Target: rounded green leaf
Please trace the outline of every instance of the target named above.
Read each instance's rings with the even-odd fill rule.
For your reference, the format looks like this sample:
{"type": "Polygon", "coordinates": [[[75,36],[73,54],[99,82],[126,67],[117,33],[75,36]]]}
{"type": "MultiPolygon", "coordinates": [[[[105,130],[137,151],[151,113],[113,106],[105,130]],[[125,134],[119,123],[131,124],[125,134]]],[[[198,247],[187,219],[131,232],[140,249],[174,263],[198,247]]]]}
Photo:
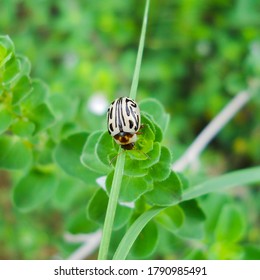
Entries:
{"type": "Polygon", "coordinates": [[[17,78],[19,74],[19,62],[15,56],[14,56],[8,61],[7,62],[5,66],[5,69],[3,77],[3,83],[6,84],[10,83],[16,79],[14,78],[17,78]]]}
{"type": "Polygon", "coordinates": [[[51,109],[55,115],[55,116],[60,122],[64,122],[69,121],[74,119],[77,113],[79,101],[77,97],[73,97],[69,95],[59,94],[54,94],[50,96],[49,100],[49,104],[51,109]]]}
{"type": "Polygon", "coordinates": [[[1,134],[7,130],[12,122],[12,114],[10,113],[8,109],[0,105],[0,134],[1,134]]]}
{"type": "MultiPolygon", "coordinates": [[[[134,177],[123,175],[119,197],[119,201],[122,202],[132,202],[136,200],[142,195],[148,191],[150,190],[151,186],[147,180],[143,177],[134,177]]],[[[112,184],[114,173],[115,172],[111,172],[107,177],[106,182],[106,188],[110,193],[110,191],[112,184]]]]}
{"type": "MultiPolygon", "coordinates": [[[[89,202],[88,206],[87,207],[87,216],[89,219],[102,225],[104,224],[105,217],[108,203],[108,197],[106,193],[103,189],[98,189],[89,202]]],[[[117,206],[114,223],[113,225],[113,229],[116,230],[124,226],[129,220],[132,214],[133,209],[118,204],[117,206]]]]}
{"type": "MultiPolygon", "coordinates": [[[[55,149],[56,145],[56,144],[53,140],[49,138],[48,141],[46,138],[44,145],[41,149],[35,151],[35,163],[41,165],[46,165],[53,164],[53,153],[55,149]]],[[[41,137],[40,137],[37,139],[41,139],[41,137]]]]}
{"type": "Polygon", "coordinates": [[[10,59],[14,52],[15,51],[13,42],[12,41],[8,35],[1,35],[0,38],[0,67],[1,67],[10,59]]]}
{"type": "Polygon", "coordinates": [[[163,132],[165,132],[169,122],[169,114],[166,113],[162,105],[157,99],[149,98],[148,99],[144,99],[144,100],[140,102],[140,108],[142,112],[145,112],[152,116],[152,120],[160,127],[163,132]]]}
{"type": "Polygon", "coordinates": [[[95,132],[90,134],[84,146],[83,151],[81,157],[81,163],[89,169],[98,173],[105,174],[109,172],[111,168],[102,162],[100,160],[96,152],[96,146],[100,142],[98,142],[100,138],[103,133],[102,131],[97,131],[95,132]]]}
{"type": "Polygon", "coordinates": [[[33,133],[35,129],[35,124],[31,122],[26,119],[18,119],[12,124],[11,129],[13,133],[19,136],[24,137],[31,136],[33,133]]]}
{"type": "Polygon", "coordinates": [[[145,196],[150,203],[154,205],[163,206],[168,206],[175,205],[179,200],[180,202],[182,190],[180,181],[176,173],[172,172],[171,172],[170,176],[165,180],[160,182],[154,182],[154,185],[153,190],[145,194],[145,196]]]}
{"type": "Polygon", "coordinates": [[[88,136],[88,133],[82,132],[74,134],[63,140],[58,144],[54,152],[54,158],[58,165],[68,174],[74,177],[78,178],[82,180],[86,183],[94,182],[97,175],[92,172],[84,167],[80,159],[84,145],[88,136]]]}
{"type": "Polygon", "coordinates": [[[225,242],[221,241],[223,242],[216,242],[210,247],[208,251],[208,255],[210,259],[227,260],[240,260],[243,255],[243,247],[236,243],[229,242],[225,242]]]}
{"type": "Polygon", "coordinates": [[[148,172],[148,168],[157,163],[158,163],[160,157],[161,149],[160,145],[157,141],[153,144],[153,148],[150,152],[143,154],[145,153],[141,150],[137,150],[133,151],[134,150],[128,151],[123,151],[128,155],[130,156],[126,158],[126,160],[124,170],[124,174],[128,176],[133,176],[137,177],[146,175],[148,172]],[[136,155],[138,155],[138,152],[141,157],[140,159],[136,158],[136,155]],[[133,154],[135,151],[135,157],[133,154]]]}
{"type": "Polygon", "coordinates": [[[45,173],[38,170],[32,170],[29,174],[25,175],[15,187],[13,193],[13,200],[16,207],[20,210],[26,212],[31,211],[39,206],[45,202],[52,197],[53,193],[55,192],[58,185],[58,181],[55,175],[51,173],[45,173]]]}
{"type": "Polygon", "coordinates": [[[240,240],[244,236],[246,228],[246,224],[245,217],[241,210],[234,205],[230,204],[224,206],[222,210],[217,224],[215,233],[216,235],[217,240],[222,241],[232,242],[236,242],[240,240]]]}
{"type": "Polygon", "coordinates": [[[49,127],[54,123],[55,119],[53,113],[52,113],[47,105],[48,104],[42,104],[26,112],[27,116],[35,125],[35,129],[34,134],[36,134],[41,131],[49,127]]]}
{"type": "Polygon", "coordinates": [[[29,75],[31,70],[31,64],[29,60],[26,56],[20,55],[16,55],[16,57],[19,63],[19,69],[20,74],[25,75],[29,75]]]}
{"type": "Polygon", "coordinates": [[[189,180],[188,179],[183,173],[177,172],[176,172],[180,180],[182,185],[182,189],[185,190],[189,188],[190,184],[189,180]]]}
{"type": "Polygon", "coordinates": [[[144,112],[143,114],[142,112],[141,118],[142,124],[149,126],[152,130],[155,138],[154,141],[157,142],[161,142],[163,138],[163,133],[160,127],[155,123],[150,115],[144,112]]]}
{"type": "Polygon", "coordinates": [[[151,167],[149,171],[150,171],[151,177],[152,175],[154,181],[162,181],[167,179],[171,172],[171,154],[168,148],[167,148],[163,146],[161,148],[161,152],[159,162],[151,167]]]}
{"type": "Polygon", "coordinates": [[[82,208],[77,211],[71,214],[72,215],[68,217],[66,224],[66,231],[67,231],[73,234],[88,233],[90,233],[96,231],[98,228],[99,227],[97,223],[88,219],[87,220],[85,208],[82,208]]]}
{"type": "Polygon", "coordinates": [[[201,199],[200,204],[207,218],[205,223],[205,227],[207,231],[208,235],[213,236],[211,235],[215,236],[216,225],[217,225],[221,211],[225,205],[231,203],[231,199],[230,195],[226,194],[214,193],[215,194],[210,194],[203,199],[201,199]]]}
{"type": "Polygon", "coordinates": [[[130,252],[134,257],[139,258],[145,258],[151,255],[155,250],[157,246],[158,242],[158,230],[156,224],[152,221],[150,221],[141,232],[138,237],[134,243],[132,248],[130,252]]]}
{"type": "Polygon", "coordinates": [[[83,187],[82,185],[77,182],[75,182],[74,178],[69,176],[62,176],[60,179],[58,186],[53,198],[53,203],[54,207],[59,209],[60,210],[66,210],[71,208],[75,199],[75,198],[80,191],[83,187]]]}
{"type": "Polygon", "coordinates": [[[134,149],[129,151],[129,153],[130,157],[143,160],[146,159],[147,159],[146,153],[150,152],[153,148],[153,144],[155,140],[155,136],[151,127],[149,124],[145,124],[144,127],[138,132],[140,133],[137,138],[137,142],[135,144],[134,149]]]}
{"type": "Polygon", "coordinates": [[[26,98],[28,94],[32,91],[32,87],[30,78],[27,76],[25,75],[21,77],[15,85],[12,90],[13,95],[12,100],[12,104],[15,105],[21,101],[22,99],[26,98]]]}
{"type": "Polygon", "coordinates": [[[23,103],[22,106],[26,108],[34,108],[45,102],[47,95],[48,97],[49,91],[48,86],[42,81],[38,79],[33,79],[31,82],[32,87],[32,91],[23,103]]]}
{"type": "Polygon", "coordinates": [[[184,221],[185,216],[183,211],[181,207],[177,205],[173,206],[171,206],[166,208],[162,211],[156,216],[156,221],[161,225],[168,230],[173,233],[179,228],[181,227],[184,221]]]}
{"type": "Polygon", "coordinates": [[[182,238],[193,239],[201,239],[204,237],[205,225],[205,215],[203,211],[198,204],[196,200],[189,200],[191,201],[182,202],[180,205],[183,211],[184,215],[184,221],[181,227],[174,233],[178,235],[178,236],[182,238]]]}
{"type": "Polygon", "coordinates": [[[32,160],[32,151],[30,147],[18,137],[5,136],[1,136],[3,137],[0,137],[0,168],[7,169],[22,169],[28,167],[32,160]]]}
{"type": "MultiPolygon", "coordinates": [[[[124,170],[124,175],[137,177],[144,176],[148,173],[148,170],[142,168],[142,162],[144,161],[128,158],[127,159],[125,163],[124,170]]],[[[127,153],[127,151],[122,151],[125,152],[127,153]]]]}
{"type": "Polygon", "coordinates": [[[157,142],[156,141],[153,145],[153,149],[149,152],[147,154],[148,158],[147,159],[143,161],[139,161],[140,163],[140,168],[147,169],[145,168],[149,168],[159,162],[161,153],[161,147],[159,143],[157,142]]]}
{"type": "Polygon", "coordinates": [[[96,144],[95,149],[95,153],[98,157],[98,158],[103,164],[108,166],[111,167],[110,164],[111,159],[117,155],[117,153],[114,147],[114,145],[112,141],[114,141],[107,131],[104,131],[100,136],[96,144]]]}

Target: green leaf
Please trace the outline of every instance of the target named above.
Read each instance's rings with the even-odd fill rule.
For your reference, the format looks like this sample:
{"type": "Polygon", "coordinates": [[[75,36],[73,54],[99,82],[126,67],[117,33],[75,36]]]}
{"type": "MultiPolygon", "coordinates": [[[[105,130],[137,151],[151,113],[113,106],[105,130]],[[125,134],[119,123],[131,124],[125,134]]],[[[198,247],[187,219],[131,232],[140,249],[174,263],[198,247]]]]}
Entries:
{"type": "Polygon", "coordinates": [[[30,75],[31,68],[31,64],[29,60],[26,56],[21,55],[17,55],[16,57],[19,62],[19,67],[20,71],[19,71],[21,75],[28,75],[26,76],[30,75]]]}
{"type": "Polygon", "coordinates": [[[92,172],[84,167],[80,160],[80,156],[81,156],[84,145],[88,136],[88,133],[83,132],[74,134],[63,140],[58,144],[54,152],[54,158],[58,165],[68,174],[81,180],[86,183],[91,183],[95,182],[97,175],[92,172]]]}
{"type": "Polygon", "coordinates": [[[61,121],[65,122],[74,119],[77,112],[78,108],[79,101],[77,97],[72,97],[68,95],[60,94],[52,94],[49,99],[49,103],[50,107],[54,113],[56,118],[61,122],[61,121]]]}
{"type": "Polygon", "coordinates": [[[215,233],[216,235],[217,240],[222,241],[230,242],[230,243],[239,241],[244,236],[246,228],[246,223],[245,218],[241,210],[236,207],[235,205],[229,204],[224,206],[220,214],[220,216],[217,224],[215,233]]]}
{"type": "MultiPolygon", "coordinates": [[[[211,180],[207,181],[192,188],[185,190],[182,195],[182,201],[186,200],[190,200],[209,193],[216,191],[226,190],[233,187],[238,186],[238,182],[246,185],[253,184],[260,181],[260,167],[256,167],[252,168],[244,169],[238,171],[232,172],[211,180]]],[[[117,260],[125,259],[129,252],[134,242],[138,236],[141,231],[149,221],[166,208],[161,207],[161,208],[154,207],[147,211],[142,214],[131,226],[128,230],[125,235],[122,239],[117,249],[113,258],[117,260]]],[[[179,202],[176,200],[175,205],[179,202]]]]}
{"type": "Polygon", "coordinates": [[[131,255],[132,255],[137,258],[145,258],[151,255],[155,250],[157,246],[158,242],[158,230],[156,224],[152,221],[150,221],[140,233],[131,250],[131,255]]]}
{"type": "Polygon", "coordinates": [[[43,166],[53,164],[53,153],[56,146],[56,143],[50,138],[45,138],[41,135],[38,136],[40,137],[35,137],[32,139],[38,139],[38,141],[43,141],[43,143],[38,147],[40,148],[35,150],[35,164],[43,166]]]}
{"type": "Polygon", "coordinates": [[[84,187],[77,183],[79,182],[75,182],[74,178],[69,176],[62,176],[60,179],[57,189],[52,200],[55,208],[61,209],[62,210],[66,210],[71,208],[75,199],[75,196],[78,194],[79,190],[83,188],[84,187]]]}
{"type": "Polygon", "coordinates": [[[30,120],[35,124],[35,128],[34,135],[43,130],[49,127],[54,123],[55,119],[52,113],[49,108],[46,104],[42,104],[38,106],[29,111],[27,111],[27,115],[30,120]]]}
{"type": "Polygon", "coordinates": [[[151,116],[148,114],[144,112],[141,115],[141,122],[146,126],[150,127],[153,132],[155,138],[154,139],[155,142],[161,142],[163,138],[163,133],[160,127],[153,121],[151,116]]]}
{"type": "Polygon", "coordinates": [[[153,145],[153,150],[147,153],[148,157],[146,160],[140,161],[139,160],[140,166],[140,168],[144,169],[149,168],[159,162],[161,153],[161,147],[159,143],[157,142],[156,141],[153,145]]]}
{"type": "Polygon", "coordinates": [[[150,98],[146,98],[148,99],[145,99],[139,103],[140,107],[140,111],[148,113],[151,117],[152,115],[152,120],[160,127],[163,132],[165,132],[169,122],[169,114],[166,113],[161,103],[156,99],[150,98]]]}
{"type": "Polygon", "coordinates": [[[69,209],[75,209],[81,206],[86,204],[86,201],[88,201],[96,189],[96,186],[88,186],[86,189],[86,186],[84,182],[77,180],[76,181],[74,177],[62,175],[59,179],[59,184],[57,190],[54,195],[52,199],[52,205],[54,205],[55,209],[61,210],[62,212],[69,211],[71,210],[69,209]]]}
{"type": "Polygon", "coordinates": [[[31,136],[33,133],[35,129],[35,124],[25,119],[18,119],[12,124],[11,129],[13,133],[19,136],[24,137],[31,136]]]}
{"type": "Polygon", "coordinates": [[[124,151],[130,156],[126,159],[124,171],[124,175],[137,177],[146,175],[148,172],[148,168],[155,164],[159,161],[161,150],[160,144],[156,141],[153,145],[153,149],[149,152],[147,154],[143,154],[143,152],[141,151],[124,151]],[[141,160],[136,157],[138,153],[145,159],[141,160]],[[133,156],[133,152],[135,152],[135,156],[133,156]]]}
{"type": "MultiPolygon", "coordinates": [[[[99,140],[103,133],[102,131],[97,131],[90,134],[84,146],[83,151],[81,157],[81,161],[84,166],[93,171],[103,174],[107,174],[111,169],[106,165],[102,162],[100,160],[96,152],[96,145],[99,145],[98,139],[99,140]]],[[[100,149],[102,149],[101,146],[100,149]]]]}
{"type": "Polygon", "coordinates": [[[28,76],[22,76],[18,81],[13,88],[12,92],[13,92],[12,104],[15,105],[21,101],[22,99],[26,98],[28,94],[32,91],[32,87],[30,79],[28,76]]]}
{"type": "Polygon", "coordinates": [[[171,206],[162,211],[157,215],[156,220],[157,222],[169,231],[173,233],[183,225],[185,216],[183,209],[180,206],[176,205],[175,206],[171,206]]]}
{"type": "Polygon", "coordinates": [[[96,231],[98,228],[98,224],[95,222],[89,220],[86,216],[86,212],[85,208],[81,208],[70,216],[69,216],[65,226],[67,231],[73,234],[88,233],[90,233],[96,231]]]}
{"type": "Polygon", "coordinates": [[[162,146],[161,149],[160,158],[158,163],[154,165],[150,168],[150,174],[156,182],[157,181],[161,181],[166,180],[169,176],[171,172],[171,154],[167,147],[162,146]]]}
{"type": "Polygon", "coordinates": [[[225,205],[231,203],[231,198],[229,195],[223,194],[213,193],[215,194],[210,194],[206,197],[203,199],[201,199],[200,204],[207,218],[206,220],[205,227],[209,236],[215,236],[215,232],[217,223],[222,210],[225,205]]]}
{"type": "Polygon", "coordinates": [[[48,97],[49,91],[48,86],[42,81],[37,79],[33,79],[31,82],[32,87],[32,91],[23,103],[23,107],[28,108],[34,108],[45,102],[47,95],[48,97]]]}
{"type": "Polygon", "coordinates": [[[16,137],[7,136],[4,136],[0,137],[0,168],[7,169],[22,169],[28,167],[28,166],[32,161],[32,152],[28,145],[26,144],[20,139],[16,137]]]}
{"type": "Polygon", "coordinates": [[[112,141],[114,141],[107,131],[106,131],[101,134],[95,147],[96,154],[98,157],[99,161],[100,161],[105,165],[109,166],[110,162],[110,159],[114,157],[116,154],[116,150],[115,152],[114,146],[112,141]]]}
{"type": "Polygon", "coordinates": [[[180,180],[182,185],[182,189],[185,190],[189,188],[190,184],[189,180],[188,179],[183,173],[177,172],[176,172],[180,180]]]}
{"type": "Polygon", "coordinates": [[[204,231],[205,215],[201,208],[199,206],[196,200],[191,200],[186,202],[182,202],[180,205],[183,211],[184,215],[184,221],[181,227],[176,232],[177,235],[182,238],[195,239],[202,239],[204,236],[204,231]]]}
{"type": "Polygon", "coordinates": [[[14,52],[15,51],[13,42],[12,41],[8,35],[1,35],[0,38],[0,67],[1,67],[10,59],[14,52]]]}
{"type": "MultiPolygon", "coordinates": [[[[106,193],[103,189],[99,189],[93,196],[90,201],[87,207],[87,217],[91,220],[100,224],[101,225],[105,224],[104,223],[108,201],[108,197],[106,193]]],[[[132,214],[133,209],[124,206],[118,205],[117,206],[114,223],[113,225],[113,229],[116,230],[124,226],[129,220],[132,214]]]]}
{"type": "MultiPolygon", "coordinates": [[[[136,200],[142,195],[148,191],[149,191],[151,186],[150,185],[146,180],[144,177],[132,177],[124,175],[122,179],[121,187],[119,197],[119,201],[124,202],[132,202],[136,200]]],[[[112,184],[114,174],[113,170],[107,177],[106,182],[106,188],[110,193],[110,191],[112,184]]]]}
{"type": "Polygon", "coordinates": [[[174,205],[181,200],[181,184],[179,179],[176,173],[172,172],[171,172],[170,176],[165,180],[160,182],[154,182],[154,186],[153,190],[145,194],[145,196],[150,203],[154,205],[163,206],[169,206],[174,205]]]}
{"type": "Polygon", "coordinates": [[[208,253],[210,259],[227,260],[236,260],[241,259],[241,257],[243,254],[243,248],[236,243],[224,242],[216,242],[216,240],[214,244],[209,248],[208,253]]]}
{"type": "Polygon", "coordinates": [[[15,187],[13,193],[13,198],[15,206],[20,210],[24,212],[28,212],[33,210],[41,205],[51,198],[56,189],[58,185],[58,181],[56,176],[51,173],[44,173],[37,170],[32,170],[29,174],[25,175],[15,187]]]}
{"type": "MultiPolygon", "coordinates": [[[[125,163],[124,170],[124,175],[129,176],[137,177],[144,176],[148,173],[148,170],[142,168],[142,163],[143,161],[135,159],[128,158],[125,163]]],[[[125,152],[127,153],[127,151],[122,151],[125,152]]]]}
{"type": "Polygon", "coordinates": [[[14,56],[8,61],[7,62],[5,66],[5,69],[3,77],[3,83],[6,84],[10,83],[16,79],[14,78],[17,78],[19,74],[19,63],[16,57],[14,56]]]}
{"type": "Polygon", "coordinates": [[[202,249],[194,249],[185,256],[185,260],[208,260],[207,252],[206,252],[202,249]]]}
{"type": "Polygon", "coordinates": [[[12,115],[7,108],[6,108],[1,105],[0,106],[0,134],[1,134],[7,130],[12,122],[12,115]]]}
{"type": "Polygon", "coordinates": [[[260,258],[260,249],[259,245],[257,246],[251,245],[247,245],[245,246],[244,247],[244,257],[241,259],[248,260],[259,260],[260,258]]]}
{"type": "Polygon", "coordinates": [[[155,138],[155,136],[150,126],[151,125],[146,124],[140,131],[140,134],[138,135],[138,139],[133,150],[128,151],[129,156],[134,159],[139,159],[143,160],[148,158],[147,157],[145,154],[149,152],[153,149],[153,145],[155,138]]]}

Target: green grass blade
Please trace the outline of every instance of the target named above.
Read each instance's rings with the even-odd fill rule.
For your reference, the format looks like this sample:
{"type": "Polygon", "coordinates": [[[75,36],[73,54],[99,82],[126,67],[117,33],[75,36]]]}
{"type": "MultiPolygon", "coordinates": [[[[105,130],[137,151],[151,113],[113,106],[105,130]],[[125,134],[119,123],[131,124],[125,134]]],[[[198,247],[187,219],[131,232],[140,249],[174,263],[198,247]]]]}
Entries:
{"type": "Polygon", "coordinates": [[[146,0],[146,4],[144,14],[142,27],[137,56],[135,68],[129,97],[133,99],[136,99],[136,94],[138,85],[139,77],[140,70],[141,66],[143,51],[144,47],[145,37],[147,27],[148,15],[150,0],[146,0]]]}
{"type": "Polygon", "coordinates": [[[113,260],[124,260],[127,256],[134,242],[146,224],[155,216],[161,211],[165,208],[152,208],[140,216],[128,230],[123,238],[120,243],[114,255],[113,260]]]}
{"type": "Polygon", "coordinates": [[[224,191],[233,187],[253,184],[260,181],[260,167],[251,167],[253,168],[244,169],[228,173],[218,177],[206,181],[187,190],[187,191],[183,192],[182,201],[189,200],[199,197],[208,193],[219,191],[224,191]]]}
{"type": "MultiPolygon", "coordinates": [[[[231,172],[213,179],[211,179],[201,184],[197,185],[183,193],[182,200],[180,201],[190,200],[212,192],[220,191],[224,191],[231,188],[241,185],[250,185],[255,183],[260,182],[260,167],[253,167],[251,168],[245,169],[233,172],[231,172]]],[[[118,260],[122,260],[126,258],[132,246],[139,234],[149,221],[163,210],[166,208],[152,208],[140,216],[131,226],[123,238],[117,249],[113,259],[118,260]]]]}

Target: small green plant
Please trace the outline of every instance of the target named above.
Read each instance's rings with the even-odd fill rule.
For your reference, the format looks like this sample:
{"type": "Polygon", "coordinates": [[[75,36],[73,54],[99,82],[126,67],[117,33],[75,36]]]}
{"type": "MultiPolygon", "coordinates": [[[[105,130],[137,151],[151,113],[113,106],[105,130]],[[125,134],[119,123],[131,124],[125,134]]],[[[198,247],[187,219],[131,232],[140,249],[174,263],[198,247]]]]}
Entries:
{"type": "MultiPolygon", "coordinates": [[[[137,101],[140,107],[142,123],[144,126],[133,151],[122,151],[108,133],[105,127],[90,132],[77,122],[76,113],[79,107],[78,102],[50,94],[48,88],[42,81],[31,77],[31,65],[26,57],[16,54],[13,42],[8,36],[0,36],[0,168],[7,170],[12,174],[13,185],[12,200],[18,212],[29,213],[41,209],[47,217],[52,208],[59,209],[59,217],[50,224],[54,228],[63,217],[65,221],[63,228],[71,233],[91,233],[103,228],[103,234],[98,259],[123,259],[130,258],[140,259],[158,257],[166,257],[176,251],[175,258],[198,259],[236,259],[259,258],[260,252],[259,247],[249,245],[252,238],[255,244],[258,238],[251,232],[251,240],[246,238],[248,209],[240,203],[239,197],[229,195],[227,191],[237,186],[253,185],[260,181],[260,166],[239,170],[197,183],[191,182],[183,174],[175,172],[172,167],[173,157],[166,140],[167,127],[169,123],[169,115],[157,99],[151,98],[141,100],[136,96],[147,22],[149,1],[147,1],[136,66],[129,96],[137,101]]],[[[63,254],[67,257],[77,246],[59,245],[63,254]]]]}

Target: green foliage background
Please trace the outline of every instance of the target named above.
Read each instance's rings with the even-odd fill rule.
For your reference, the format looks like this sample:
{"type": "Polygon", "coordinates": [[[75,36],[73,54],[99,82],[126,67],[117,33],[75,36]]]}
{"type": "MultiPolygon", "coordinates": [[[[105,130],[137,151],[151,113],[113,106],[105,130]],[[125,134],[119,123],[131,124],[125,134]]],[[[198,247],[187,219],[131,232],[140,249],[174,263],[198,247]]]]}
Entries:
{"type": "MultiPolygon", "coordinates": [[[[95,182],[96,174],[85,174],[79,158],[87,137],[97,129],[102,130],[106,128],[105,114],[99,116],[89,110],[89,101],[96,93],[103,95],[109,102],[120,96],[128,95],[133,73],[142,20],[144,3],[137,1],[121,1],[117,0],[101,1],[29,1],[7,0],[1,1],[0,33],[9,35],[14,43],[16,53],[21,54],[19,62],[25,75],[15,87],[19,90],[30,91],[29,83],[26,77],[30,74],[34,88],[41,92],[39,100],[30,100],[19,110],[26,110],[28,120],[8,124],[9,114],[1,105],[1,124],[7,123],[18,137],[11,140],[10,135],[6,134],[0,138],[0,155],[10,146],[17,147],[10,160],[10,165],[4,167],[15,171],[0,170],[0,203],[1,207],[0,232],[1,259],[42,259],[56,257],[66,258],[80,244],[69,244],[63,237],[64,232],[79,233],[93,232],[99,226],[86,222],[85,208],[93,194],[103,197],[95,182]],[[42,204],[36,208],[39,202],[33,200],[37,188],[37,182],[42,182],[39,191],[44,185],[44,191],[37,196],[42,204]],[[35,151],[32,155],[27,141],[33,133],[35,151]],[[31,162],[35,163],[35,169],[24,177],[31,162]],[[70,155],[65,154],[71,146],[75,147],[75,142],[77,149],[70,155]],[[33,182],[36,188],[25,190],[33,182]],[[66,156],[71,160],[66,164],[66,156]],[[16,170],[25,165],[24,169],[16,170]],[[40,78],[43,82],[33,78],[40,78]]],[[[201,130],[223,107],[233,97],[240,91],[246,89],[251,82],[259,79],[260,67],[259,1],[251,0],[224,1],[168,0],[156,1],[152,0],[138,92],[138,102],[148,97],[153,97],[160,101],[170,115],[169,127],[162,143],[170,149],[174,161],[180,156],[201,130]]],[[[165,225],[157,231],[152,222],[146,230],[150,235],[143,232],[148,244],[156,244],[155,236],[160,235],[158,250],[142,247],[137,242],[130,258],[153,258],[260,259],[259,201],[260,197],[257,186],[250,189],[238,188],[227,194],[212,194],[197,201],[184,202],[167,215],[160,214],[157,222],[165,225]],[[171,214],[175,215],[172,219],[168,219],[171,214]]],[[[190,182],[200,182],[206,178],[241,168],[259,165],[260,159],[259,98],[254,98],[221,132],[201,157],[200,165],[186,172],[190,182]]],[[[12,73],[18,66],[13,62],[5,81],[13,80],[12,73]]],[[[114,244],[121,235],[119,228],[114,237],[114,244]]]]}

